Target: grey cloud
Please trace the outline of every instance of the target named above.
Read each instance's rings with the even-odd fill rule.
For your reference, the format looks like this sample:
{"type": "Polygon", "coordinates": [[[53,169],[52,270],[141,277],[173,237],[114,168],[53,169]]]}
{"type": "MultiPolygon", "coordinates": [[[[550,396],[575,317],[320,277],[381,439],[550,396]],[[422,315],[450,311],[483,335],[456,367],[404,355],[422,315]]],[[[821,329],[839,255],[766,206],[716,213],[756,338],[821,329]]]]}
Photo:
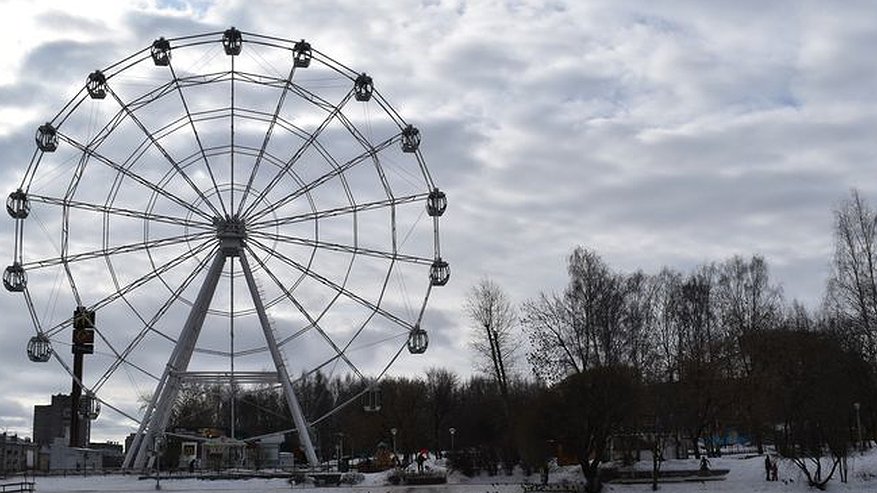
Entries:
{"type": "Polygon", "coordinates": [[[139,47],[150,46],[154,40],[160,37],[172,37],[224,30],[227,26],[221,27],[202,22],[196,19],[175,15],[168,15],[161,13],[146,13],[141,11],[128,14],[125,20],[127,29],[138,38],[142,38],[139,47]]]}
{"type": "Polygon", "coordinates": [[[104,44],[96,42],[79,42],[66,40],[46,43],[40,46],[30,53],[22,69],[28,78],[37,80],[51,88],[84,86],[87,75],[90,71],[83,70],[83,67],[88,67],[100,62],[95,60],[95,54],[104,51],[104,44]]]}
{"type": "MultiPolygon", "coordinates": [[[[766,6],[761,2],[706,4],[694,1],[655,6],[634,2],[472,3],[426,2],[401,8],[397,4],[240,2],[215,7],[196,4],[194,19],[174,13],[131,12],[103,42],[54,42],[35,49],[24,63],[18,86],[0,88],[0,101],[7,107],[58,109],[66,90],[81,85],[87,72],[149,44],[156,37],[224,30],[229,24],[245,30],[306,39],[348,66],[373,74],[380,90],[405,118],[423,130],[423,151],[437,185],[448,193],[450,205],[442,223],[443,253],[452,265],[452,284],[433,292],[424,323],[433,341],[424,358],[403,358],[394,372],[413,372],[448,362],[464,373],[471,370],[470,354],[463,350],[469,334],[459,308],[467,289],[482,276],[491,276],[519,301],[564,286],[564,257],[576,243],[593,247],[618,269],[658,271],[663,264],[682,270],[732,254],[764,253],[787,294],[817,305],[831,252],[831,209],[853,184],[874,195],[877,117],[871,99],[877,73],[862,63],[877,33],[868,23],[868,5],[828,12],[816,3],[780,2],[766,6]]],[[[32,152],[33,127],[22,128],[0,139],[5,175],[18,177],[32,152]]],[[[27,390],[43,398],[70,385],[55,365],[43,365],[28,375],[35,383],[27,390]]],[[[3,333],[15,333],[16,345],[0,355],[6,368],[31,368],[22,351],[31,331],[9,327],[3,333]]],[[[91,21],[60,12],[47,15],[41,20],[75,32],[101,29],[91,21]]],[[[2,309],[17,313],[15,327],[29,327],[19,298],[0,298],[2,309]]],[[[114,326],[127,324],[123,309],[103,320],[114,326]]],[[[1,245],[10,252],[11,225],[7,220],[1,245]]],[[[118,433],[125,427],[108,418],[102,428],[118,433]]],[[[25,395],[13,381],[0,391],[25,395]]],[[[147,348],[167,349],[156,339],[147,348]]],[[[166,8],[181,9],[181,3],[168,2],[166,8]]],[[[343,324],[345,312],[330,320],[343,324]]]]}
{"type": "Polygon", "coordinates": [[[105,24],[95,19],[81,15],[83,12],[74,13],[57,10],[52,10],[38,15],[36,21],[41,24],[45,24],[51,27],[66,32],[79,34],[103,31],[107,28],[105,24]]]}

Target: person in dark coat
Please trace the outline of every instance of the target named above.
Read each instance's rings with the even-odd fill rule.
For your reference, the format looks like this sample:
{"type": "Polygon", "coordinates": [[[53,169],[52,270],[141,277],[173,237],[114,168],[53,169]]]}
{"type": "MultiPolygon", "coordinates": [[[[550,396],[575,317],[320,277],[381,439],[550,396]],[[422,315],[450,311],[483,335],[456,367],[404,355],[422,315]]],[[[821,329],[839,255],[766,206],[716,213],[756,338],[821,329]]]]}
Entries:
{"type": "Polygon", "coordinates": [[[771,460],[769,456],[770,455],[765,455],[765,461],[766,481],[771,481],[772,464],[771,460]]]}

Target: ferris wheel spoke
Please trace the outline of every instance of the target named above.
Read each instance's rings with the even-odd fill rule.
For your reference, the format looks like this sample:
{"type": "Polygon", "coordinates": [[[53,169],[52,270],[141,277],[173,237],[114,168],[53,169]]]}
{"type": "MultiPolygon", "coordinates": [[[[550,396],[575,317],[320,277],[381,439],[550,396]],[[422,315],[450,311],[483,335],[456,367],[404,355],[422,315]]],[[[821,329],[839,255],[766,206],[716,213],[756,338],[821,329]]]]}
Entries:
{"type": "Polygon", "coordinates": [[[238,216],[242,215],[245,203],[252,189],[252,186],[266,151],[273,132],[286,98],[289,93],[288,89],[291,85],[291,81],[295,73],[296,66],[293,64],[282,90],[264,137],[256,159],[252,167],[244,190],[236,212],[238,216]]]}
{"type": "MultiPolygon", "coordinates": [[[[72,376],[74,381],[78,384],[81,389],[94,394],[79,378],[77,378],[74,372],[64,360],[59,356],[57,352],[52,351],[52,357],[72,376]]],[[[139,422],[139,420],[122,410],[96,395],[92,395],[92,398],[123,416],[135,422],[139,422]]]]}
{"type": "MultiPolygon", "coordinates": [[[[311,422],[311,426],[315,426],[337,413],[356,401],[370,389],[368,387],[358,394],[336,406],[331,410],[311,422]]],[[[376,382],[381,380],[386,374],[389,369],[400,356],[406,347],[406,343],[404,341],[389,361],[374,380],[376,382]]]]}
{"type": "MultiPolygon", "coordinates": [[[[146,274],[132,281],[123,287],[114,292],[88,307],[89,310],[97,310],[132,292],[165,273],[173,269],[194,257],[208,250],[208,247],[213,247],[209,253],[211,256],[218,247],[215,241],[205,240],[200,244],[196,245],[187,252],[155,268],[146,274]]],[[[45,332],[51,337],[72,324],[72,318],[68,318],[45,332]]]]}
{"type": "Polygon", "coordinates": [[[345,115],[342,114],[338,116],[338,120],[341,125],[345,127],[351,135],[363,148],[367,150],[372,147],[370,142],[345,115]]]}
{"type": "Polygon", "coordinates": [[[306,319],[309,325],[315,329],[319,333],[340,359],[342,359],[358,376],[363,377],[359,370],[345,354],[343,350],[339,348],[332,338],[322,329],[318,322],[296,298],[291,293],[274,273],[265,265],[264,261],[247,248],[253,257],[275,284],[284,294],[287,298],[306,319]]]}
{"type": "MultiPolygon", "coordinates": [[[[209,209],[210,208],[217,217],[220,213],[195,183],[185,172],[176,161],[159,142],[130,108],[129,105],[125,104],[111,88],[107,87],[107,92],[111,94],[126,114],[144,134],[152,144],[164,157],[209,209]]],[[[195,133],[196,139],[200,148],[207,168],[214,186],[217,186],[197,133],[194,128],[194,122],[186,104],[184,98],[183,100],[184,107],[190,123],[195,133]]],[[[182,91],[178,83],[176,85],[182,99],[182,91]]],[[[222,199],[220,194],[219,199],[222,205],[222,199]]],[[[216,189],[218,195],[218,186],[216,189]]]]}
{"type": "MultiPolygon", "coordinates": [[[[280,181],[289,170],[304,154],[309,149],[319,136],[337,116],[345,105],[354,96],[354,90],[350,89],[340,103],[333,108],[317,128],[300,147],[296,150],[294,154],[274,176],[269,182],[267,186],[260,192],[251,205],[246,208],[243,215],[247,216],[266,199],[268,195],[280,181]]],[[[255,217],[259,217],[258,213],[255,217]]]]}
{"type": "MultiPolygon", "coordinates": [[[[120,357],[120,353],[116,350],[112,343],[104,336],[103,332],[99,330],[95,330],[95,332],[103,343],[109,348],[111,352],[117,359],[120,357]]],[[[158,382],[159,377],[153,373],[134,363],[129,361],[125,361],[127,365],[131,367],[158,382]]],[[[95,392],[98,390],[93,386],[92,391],[95,392]]]]}
{"type": "MultiPolygon", "coordinates": [[[[271,204],[265,207],[251,216],[251,221],[257,221],[272,211],[284,206],[304,195],[308,194],[322,185],[337,177],[341,177],[343,181],[344,173],[362,163],[368,162],[369,158],[372,158],[380,152],[398,141],[402,134],[389,138],[375,147],[349,160],[343,164],[337,164],[332,158],[328,158],[328,162],[332,165],[332,169],[328,172],[295,190],[271,204]]],[[[345,191],[347,189],[346,181],[344,182],[345,191]]]]}
{"type": "MultiPolygon", "coordinates": [[[[230,116],[229,120],[230,128],[230,183],[236,183],[235,174],[235,62],[235,56],[230,56],[231,67],[230,102],[230,116]]],[[[230,195],[230,211],[235,212],[235,205],[234,186],[231,186],[229,191],[230,195]]]]}
{"type": "Polygon", "coordinates": [[[119,216],[123,216],[150,221],[201,229],[208,229],[212,227],[210,223],[193,221],[183,218],[172,216],[152,213],[119,207],[96,204],[81,201],[69,200],[30,193],[26,196],[30,201],[44,204],[83,210],[92,212],[96,212],[119,216]]]}
{"type": "MultiPolygon", "coordinates": [[[[247,245],[253,245],[258,246],[260,250],[284,263],[312,279],[353,301],[379,314],[384,318],[394,323],[407,330],[413,330],[413,324],[406,321],[380,307],[380,305],[371,302],[352,292],[343,286],[336,283],[321,275],[314,272],[298,262],[255,239],[250,239],[247,245]]],[[[383,297],[383,289],[381,295],[383,297]]]]}
{"type": "Polygon", "coordinates": [[[428,197],[428,193],[416,194],[389,199],[371,202],[307,213],[278,218],[252,223],[249,228],[255,232],[262,229],[305,222],[309,222],[326,218],[347,215],[371,210],[387,208],[409,203],[424,201],[428,197]]]}
{"type": "Polygon", "coordinates": [[[401,116],[386,100],[376,88],[373,92],[372,97],[378,105],[390,118],[399,128],[404,128],[408,125],[401,116]]]}
{"type": "Polygon", "coordinates": [[[106,76],[107,80],[111,79],[117,74],[124,71],[131,66],[141,62],[150,58],[149,53],[149,47],[145,47],[140,50],[122,59],[117,61],[106,67],[102,71],[106,76]]]}
{"type": "Polygon", "coordinates": [[[34,325],[35,330],[38,335],[43,335],[42,324],[39,318],[33,299],[27,286],[25,286],[23,292],[29,314],[34,325]]]}
{"type": "Polygon", "coordinates": [[[210,238],[215,236],[214,232],[209,231],[204,232],[182,235],[148,241],[139,242],[115,246],[110,248],[106,248],[51,258],[27,262],[21,265],[26,270],[44,268],[63,264],[67,264],[84,261],[111,255],[136,252],[153,248],[157,248],[176,245],[187,242],[210,238]]]}
{"type": "MultiPolygon", "coordinates": [[[[169,63],[168,65],[179,96],[193,133],[193,135],[197,143],[201,153],[203,161],[224,215],[228,215],[228,210],[222,197],[215,177],[196,126],[180,84],[177,77],[172,63],[169,63]]],[[[202,194],[201,198],[207,203],[207,199],[202,194]]],[[[210,204],[211,208],[216,212],[214,207],[210,204]]]]}
{"type": "MultiPolygon", "coordinates": [[[[321,371],[325,368],[336,363],[340,358],[340,354],[333,354],[319,364],[315,364],[311,369],[295,381],[297,382],[301,381],[308,377],[321,371]]],[[[366,377],[358,375],[363,379],[366,377]]]]}
{"type": "MultiPolygon", "coordinates": [[[[97,381],[94,386],[95,392],[102,387],[123,363],[128,363],[128,359],[132,353],[139,345],[148,333],[152,331],[159,333],[154,327],[164,316],[175,302],[179,301],[181,295],[191,284],[198,275],[206,269],[211,259],[211,256],[204,256],[199,263],[180,284],[176,287],[151,318],[147,320],[128,302],[127,298],[123,298],[144,326],[129,343],[121,353],[116,355],[116,359],[97,381]]],[[[122,291],[114,275],[113,277],[116,289],[122,291]]],[[[170,339],[173,343],[177,341],[170,339]]],[[[157,381],[159,377],[154,377],[157,381]]]]}
{"type": "Polygon", "coordinates": [[[226,70],[207,74],[201,74],[178,78],[176,82],[172,80],[166,82],[158,86],[136,98],[129,101],[127,105],[131,110],[135,112],[144,108],[168,95],[177,91],[177,84],[184,88],[200,86],[224,81],[229,74],[226,70]]]}
{"type": "MultiPolygon", "coordinates": [[[[339,121],[350,133],[352,137],[360,143],[360,144],[367,152],[373,149],[371,142],[367,139],[345,115],[339,115],[339,121]]],[[[380,160],[375,157],[377,153],[374,152],[372,160],[374,164],[384,191],[387,196],[392,198],[393,194],[380,160]]]]}
{"type": "Polygon", "coordinates": [[[342,164],[338,165],[333,165],[331,170],[271,204],[264,207],[257,212],[249,215],[250,221],[257,221],[274,210],[285,205],[331,180],[333,178],[340,176],[354,167],[366,161],[397,142],[401,139],[401,133],[391,137],[342,164]]]}
{"type": "Polygon", "coordinates": [[[311,328],[308,326],[306,326],[293,333],[282,339],[277,342],[278,347],[282,347],[286,344],[296,339],[307,332],[311,328]]]}
{"type": "Polygon", "coordinates": [[[262,74],[258,74],[237,70],[236,75],[240,81],[250,83],[256,85],[278,89],[286,89],[291,93],[296,95],[317,107],[325,111],[330,112],[336,107],[333,104],[294,82],[283,77],[269,76],[262,74]]]}
{"type": "Polygon", "coordinates": [[[212,216],[195,207],[188,202],[182,199],[142,177],[127,167],[123,166],[104,156],[96,150],[82,144],[65,134],[58,132],[59,139],[67,143],[121,174],[122,174],[159,195],[188,210],[197,215],[202,217],[208,221],[212,221],[212,216]]]}
{"type": "Polygon", "coordinates": [[[427,265],[431,265],[434,261],[434,259],[398,253],[366,248],[354,245],[348,245],[285,235],[260,231],[253,231],[248,234],[253,236],[268,240],[275,240],[279,242],[304,246],[352,254],[355,255],[359,254],[376,258],[398,261],[414,264],[427,265]]]}

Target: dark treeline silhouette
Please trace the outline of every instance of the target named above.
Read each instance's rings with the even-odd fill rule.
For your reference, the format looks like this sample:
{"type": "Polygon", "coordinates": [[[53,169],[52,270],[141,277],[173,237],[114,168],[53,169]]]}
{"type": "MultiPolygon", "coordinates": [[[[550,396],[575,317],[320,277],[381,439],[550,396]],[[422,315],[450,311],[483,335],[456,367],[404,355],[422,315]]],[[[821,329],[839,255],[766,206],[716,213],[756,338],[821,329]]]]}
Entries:
{"type": "MultiPolygon", "coordinates": [[[[387,377],[380,382],[379,407],[368,393],[355,399],[364,389],[362,382],[351,378],[328,378],[320,372],[299,378],[295,390],[307,415],[322,415],[350,401],[313,427],[314,444],[323,460],[332,460],[339,456],[367,458],[374,455],[378,447],[396,448],[400,457],[410,459],[422,449],[438,452],[474,449],[498,460],[517,461],[517,455],[501,456],[514,450],[503,396],[493,380],[477,375],[463,381],[455,372],[435,367],[418,378],[387,377]],[[390,431],[396,428],[395,438],[390,431]]],[[[214,429],[220,434],[229,434],[231,393],[227,387],[218,385],[186,385],[181,391],[169,428],[182,433],[214,429]]],[[[274,385],[237,387],[233,393],[236,405],[235,434],[238,439],[256,437],[288,429],[292,422],[280,389],[274,385]]],[[[534,382],[515,380],[510,387],[510,407],[523,408],[534,403],[526,402],[542,388],[534,382]]],[[[290,432],[281,450],[294,451],[297,447],[297,438],[290,432]]],[[[173,457],[166,460],[172,465],[173,457]]]]}
{"type": "MultiPolygon", "coordinates": [[[[795,301],[785,301],[780,286],[771,279],[767,261],[762,256],[736,256],[682,272],[667,267],[656,273],[614,271],[595,251],[579,246],[567,258],[568,283],[561,292],[543,292],[515,307],[497,284],[486,279],[472,289],[462,311],[472,322],[476,375],[464,379],[448,369],[435,368],[417,377],[389,377],[380,382],[381,406],[376,412],[366,412],[358,400],[322,421],[314,429],[315,443],[324,459],[341,455],[368,457],[382,444],[410,457],[416,450],[450,451],[461,469],[492,472],[519,464],[528,472],[545,467],[548,458],[560,455],[580,463],[589,491],[601,490],[600,464],[610,459],[609,445],[662,450],[669,439],[690,449],[694,456],[721,454],[722,437],[729,429],[747,437],[760,454],[768,446],[798,466],[814,487],[822,488],[836,474],[845,482],[848,451],[869,444],[877,427],[877,216],[855,190],[835,213],[835,255],[823,305],[812,313],[795,301]],[[529,371],[522,371],[517,356],[525,349],[529,371]]],[[[237,430],[242,437],[288,428],[290,421],[277,388],[239,389],[237,430]]],[[[307,415],[322,415],[364,390],[361,381],[314,374],[301,379],[296,388],[307,415]]],[[[185,388],[174,414],[175,427],[228,426],[227,398],[211,388],[185,388]]]]}
{"type": "MultiPolygon", "coordinates": [[[[531,351],[528,358],[537,380],[558,400],[555,407],[562,415],[551,420],[557,427],[548,433],[576,452],[590,491],[600,490],[599,465],[607,456],[608,436],[650,436],[654,443],[662,437],[688,438],[689,443],[702,444],[705,454],[720,454],[720,438],[729,429],[747,436],[761,454],[767,443],[798,466],[812,486],[823,488],[836,472],[846,481],[846,455],[851,448],[869,443],[875,426],[875,370],[877,370],[877,215],[856,192],[835,211],[835,255],[825,300],[820,310],[810,313],[798,301],[785,302],[779,285],[772,281],[766,260],[758,255],[749,258],[735,256],[720,262],[706,263],[686,273],[667,268],[655,274],[615,272],[596,252],[578,246],[568,258],[569,283],[561,293],[542,293],[523,304],[522,330],[530,338],[531,351]]],[[[691,447],[696,457],[701,454],[701,446],[691,447]]]]}

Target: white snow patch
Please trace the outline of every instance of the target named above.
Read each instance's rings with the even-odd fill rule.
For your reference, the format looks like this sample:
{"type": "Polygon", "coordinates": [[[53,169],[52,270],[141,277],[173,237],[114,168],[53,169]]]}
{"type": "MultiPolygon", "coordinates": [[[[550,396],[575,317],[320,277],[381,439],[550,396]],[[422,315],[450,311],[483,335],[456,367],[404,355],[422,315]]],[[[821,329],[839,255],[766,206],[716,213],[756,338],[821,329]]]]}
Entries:
{"type": "MultiPolygon", "coordinates": [[[[308,485],[291,485],[284,479],[210,480],[188,479],[161,479],[161,491],[229,492],[252,493],[257,492],[290,491],[305,493],[522,493],[521,484],[525,482],[535,483],[541,481],[537,472],[528,477],[517,468],[511,476],[501,472],[494,476],[482,475],[470,479],[456,472],[449,473],[447,485],[427,486],[392,486],[385,483],[389,472],[364,475],[364,481],[356,486],[325,487],[319,488],[308,485]]],[[[709,459],[711,468],[730,470],[725,480],[687,483],[663,483],[658,490],[665,493],[710,492],[732,492],[809,493],[813,491],[807,486],[805,476],[789,461],[781,460],[779,464],[779,482],[765,482],[763,456],[733,456],[709,459]]],[[[43,493],[155,492],[155,480],[140,480],[136,475],[96,475],[87,477],[77,476],[36,477],[36,491],[43,493]]],[[[866,492],[877,491],[877,450],[860,455],[853,453],[848,462],[850,483],[841,484],[837,473],[828,486],[831,492],[866,492]]],[[[550,475],[550,483],[577,483],[583,481],[580,468],[576,466],[554,467],[550,475]]],[[[605,484],[604,492],[642,493],[650,490],[650,485],[638,484],[629,485],[605,484]]],[[[697,459],[666,461],[662,469],[698,469],[697,459]]],[[[0,484],[20,481],[21,477],[9,477],[0,484]]],[[[437,469],[442,467],[442,462],[430,462],[428,467],[437,469]]],[[[647,469],[648,465],[643,462],[636,465],[637,469],[647,469]]]]}

